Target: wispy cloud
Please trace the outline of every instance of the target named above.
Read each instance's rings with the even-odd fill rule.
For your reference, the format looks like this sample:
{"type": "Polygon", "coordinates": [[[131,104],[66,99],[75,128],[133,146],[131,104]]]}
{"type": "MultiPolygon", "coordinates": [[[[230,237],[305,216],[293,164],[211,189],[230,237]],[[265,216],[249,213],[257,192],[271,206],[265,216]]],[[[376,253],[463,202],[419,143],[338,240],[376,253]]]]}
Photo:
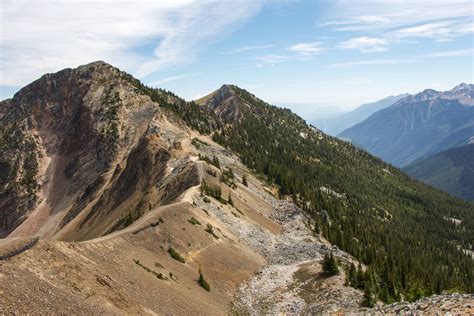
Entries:
{"type": "Polygon", "coordinates": [[[390,24],[390,20],[388,16],[376,15],[353,15],[349,18],[345,18],[340,20],[336,20],[328,21],[316,24],[317,27],[333,27],[337,31],[351,31],[366,30],[372,27],[377,26],[379,27],[390,24]]]}
{"type": "Polygon", "coordinates": [[[422,55],[419,57],[428,58],[433,58],[454,57],[458,57],[473,56],[474,54],[474,49],[470,48],[472,49],[467,49],[451,50],[434,52],[427,54],[422,55]]]}
{"type": "Polygon", "coordinates": [[[19,86],[26,84],[44,73],[101,59],[114,64],[142,78],[165,67],[192,62],[198,59],[199,52],[215,40],[231,32],[234,27],[259,11],[263,4],[252,0],[224,1],[175,0],[153,1],[142,0],[132,1],[120,1],[100,0],[83,2],[79,1],[53,0],[38,1],[30,0],[2,0],[0,7],[1,30],[0,49],[2,53],[0,61],[0,85],[19,86]]]}
{"type": "MultiPolygon", "coordinates": [[[[257,60],[263,63],[268,64],[273,64],[291,61],[299,60],[303,60],[303,58],[307,58],[307,57],[295,54],[280,55],[278,54],[269,54],[265,55],[256,57],[257,60]]],[[[259,67],[263,64],[258,64],[258,68],[259,67]]]]}
{"type": "Polygon", "coordinates": [[[312,56],[318,55],[326,51],[326,48],[322,46],[322,42],[303,42],[288,46],[285,50],[292,53],[270,54],[256,57],[257,60],[263,63],[268,64],[273,64],[292,61],[306,61],[311,60],[312,56]]]}
{"type": "Polygon", "coordinates": [[[202,72],[196,72],[192,73],[189,73],[173,76],[165,78],[149,83],[149,85],[154,86],[155,86],[168,82],[178,80],[184,78],[190,77],[202,74],[202,72]]]}
{"type": "Polygon", "coordinates": [[[321,42],[307,42],[303,43],[299,43],[291,46],[287,48],[288,51],[292,51],[300,54],[303,55],[309,56],[318,54],[326,50],[325,48],[321,46],[321,42]]]}
{"type": "Polygon", "coordinates": [[[225,52],[225,54],[236,54],[249,51],[264,49],[271,48],[275,45],[256,45],[254,46],[246,46],[240,47],[236,49],[225,52]]]}
{"type": "Polygon", "coordinates": [[[432,1],[424,1],[376,0],[372,1],[356,0],[341,0],[336,3],[334,13],[328,17],[327,21],[320,22],[317,26],[330,28],[335,31],[351,33],[352,38],[340,44],[340,48],[358,49],[362,52],[371,52],[386,51],[392,44],[420,39],[430,39],[437,42],[444,42],[451,41],[459,37],[474,33],[474,26],[472,22],[474,15],[472,0],[432,1]]]}
{"type": "Polygon", "coordinates": [[[342,42],[339,46],[344,49],[356,49],[362,52],[362,53],[379,52],[387,51],[387,45],[389,44],[388,40],[381,38],[375,38],[363,36],[365,37],[361,37],[353,38],[347,41],[342,42]]]}
{"type": "Polygon", "coordinates": [[[415,60],[413,59],[375,59],[373,60],[367,60],[357,61],[338,63],[329,64],[328,67],[333,68],[349,67],[358,66],[379,65],[393,64],[404,63],[412,62],[415,60]]]}

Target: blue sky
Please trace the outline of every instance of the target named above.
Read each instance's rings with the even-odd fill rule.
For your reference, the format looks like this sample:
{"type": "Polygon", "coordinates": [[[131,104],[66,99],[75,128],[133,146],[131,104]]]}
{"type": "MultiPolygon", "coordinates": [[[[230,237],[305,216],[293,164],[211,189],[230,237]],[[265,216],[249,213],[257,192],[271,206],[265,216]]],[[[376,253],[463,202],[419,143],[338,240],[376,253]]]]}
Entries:
{"type": "Polygon", "coordinates": [[[189,100],[205,95],[225,83],[237,84],[270,103],[285,104],[308,119],[330,108],[350,109],[362,103],[405,92],[415,93],[426,88],[446,90],[461,82],[473,82],[474,16],[473,1],[408,1],[396,0],[374,1],[269,1],[234,0],[217,2],[190,0],[158,1],[40,1],[2,0],[0,30],[0,98],[11,97],[15,91],[47,72],[51,72],[101,59],[131,73],[150,85],[168,89],[189,100]]]}

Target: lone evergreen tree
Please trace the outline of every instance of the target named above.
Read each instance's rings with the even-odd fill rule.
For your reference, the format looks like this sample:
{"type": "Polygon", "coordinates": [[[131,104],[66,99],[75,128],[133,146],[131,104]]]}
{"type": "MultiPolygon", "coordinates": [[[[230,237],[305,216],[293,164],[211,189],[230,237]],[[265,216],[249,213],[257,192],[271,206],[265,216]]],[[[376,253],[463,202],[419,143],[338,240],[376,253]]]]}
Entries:
{"type": "Polygon", "coordinates": [[[204,278],[204,277],[202,273],[201,267],[199,267],[199,275],[198,284],[204,289],[209,292],[210,290],[210,286],[204,278]]]}
{"type": "Polygon", "coordinates": [[[243,175],[242,180],[242,184],[246,186],[248,186],[246,175],[243,175]]]}
{"type": "Polygon", "coordinates": [[[366,285],[364,291],[364,299],[362,305],[366,307],[372,307],[375,305],[376,301],[375,295],[373,289],[373,284],[372,286],[371,282],[366,282],[366,285]]]}
{"type": "Polygon", "coordinates": [[[346,284],[353,287],[356,287],[357,283],[357,274],[355,266],[352,262],[351,264],[346,275],[346,284]]]}
{"type": "Polygon", "coordinates": [[[212,164],[218,168],[219,170],[220,168],[220,163],[218,158],[216,158],[218,157],[214,155],[212,160],[212,164]]]}
{"type": "Polygon", "coordinates": [[[230,189],[229,191],[228,204],[230,204],[231,206],[235,206],[234,205],[231,194],[230,189]]]}
{"type": "Polygon", "coordinates": [[[335,259],[332,252],[331,251],[330,255],[325,255],[323,260],[323,264],[322,265],[324,273],[330,276],[336,275],[339,274],[339,269],[338,267],[335,259]]]}

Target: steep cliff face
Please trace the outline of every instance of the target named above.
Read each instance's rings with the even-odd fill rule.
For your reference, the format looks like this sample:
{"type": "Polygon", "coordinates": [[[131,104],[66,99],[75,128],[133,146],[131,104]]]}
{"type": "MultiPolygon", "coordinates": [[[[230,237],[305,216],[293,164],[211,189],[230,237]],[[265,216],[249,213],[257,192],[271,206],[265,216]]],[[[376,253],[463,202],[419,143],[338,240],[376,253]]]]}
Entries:
{"type": "Polygon", "coordinates": [[[178,142],[186,134],[185,129],[168,122],[169,114],[140,92],[128,75],[103,62],[96,62],[76,69],[67,69],[55,74],[48,74],[19,91],[12,100],[3,101],[0,109],[2,149],[4,153],[0,163],[0,168],[4,170],[1,182],[3,190],[0,199],[0,236],[19,236],[39,234],[53,236],[62,230],[61,238],[69,239],[68,234],[80,239],[99,236],[116,226],[120,218],[130,213],[132,217],[137,217],[154,204],[160,203],[161,196],[156,191],[152,197],[148,189],[169,175],[168,162],[180,158],[182,150],[178,142]]]}

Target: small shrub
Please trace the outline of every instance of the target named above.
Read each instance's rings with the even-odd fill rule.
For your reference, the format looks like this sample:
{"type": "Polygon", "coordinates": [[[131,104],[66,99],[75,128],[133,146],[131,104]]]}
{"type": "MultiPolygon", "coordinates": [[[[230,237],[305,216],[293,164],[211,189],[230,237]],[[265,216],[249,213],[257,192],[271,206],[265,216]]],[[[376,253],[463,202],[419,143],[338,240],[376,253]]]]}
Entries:
{"type": "Polygon", "coordinates": [[[242,183],[243,185],[248,187],[248,184],[246,175],[243,175],[242,179],[242,183]]]}
{"type": "Polygon", "coordinates": [[[201,267],[199,270],[199,277],[198,282],[199,286],[206,290],[206,291],[210,292],[210,286],[204,278],[203,273],[202,275],[201,267]]]}
{"type": "Polygon", "coordinates": [[[201,224],[196,218],[193,217],[187,221],[193,225],[201,225],[201,224]]]}
{"type": "Polygon", "coordinates": [[[216,172],[209,168],[205,170],[207,171],[206,172],[210,175],[214,177],[216,177],[216,172]]]}
{"type": "Polygon", "coordinates": [[[168,250],[168,252],[172,258],[180,262],[185,263],[185,259],[171,247],[169,247],[168,250]]]}
{"type": "Polygon", "coordinates": [[[214,155],[211,163],[216,167],[219,169],[221,168],[220,165],[219,159],[214,155]]]}
{"type": "Polygon", "coordinates": [[[324,257],[322,265],[324,273],[329,276],[331,276],[339,274],[339,269],[337,265],[336,261],[332,253],[331,251],[331,253],[328,257],[327,253],[324,257]]]}
{"type": "MultiPolygon", "coordinates": [[[[141,267],[146,271],[153,274],[159,279],[161,280],[166,279],[163,275],[162,273],[159,273],[149,268],[144,265],[137,259],[133,259],[134,262],[141,267]]],[[[156,266],[156,263],[155,264],[156,266]]]]}
{"type": "Polygon", "coordinates": [[[215,234],[213,230],[213,226],[211,224],[207,224],[206,227],[205,231],[210,234],[216,239],[219,239],[219,237],[215,234]]]}
{"type": "Polygon", "coordinates": [[[200,187],[201,193],[212,197],[218,200],[222,199],[221,198],[221,194],[222,194],[220,186],[213,186],[209,185],[204,181],[200,187]]]}
{"type": "Polygon", "coordinates": [[[230,187],[234,189],[236,188],[236,185],[234,180],[235,178],[235,176],[232,169],[230,168],[226,168],[222,173],[220,178],[221,182],[223,182],[229,186],[230,187]]]}

